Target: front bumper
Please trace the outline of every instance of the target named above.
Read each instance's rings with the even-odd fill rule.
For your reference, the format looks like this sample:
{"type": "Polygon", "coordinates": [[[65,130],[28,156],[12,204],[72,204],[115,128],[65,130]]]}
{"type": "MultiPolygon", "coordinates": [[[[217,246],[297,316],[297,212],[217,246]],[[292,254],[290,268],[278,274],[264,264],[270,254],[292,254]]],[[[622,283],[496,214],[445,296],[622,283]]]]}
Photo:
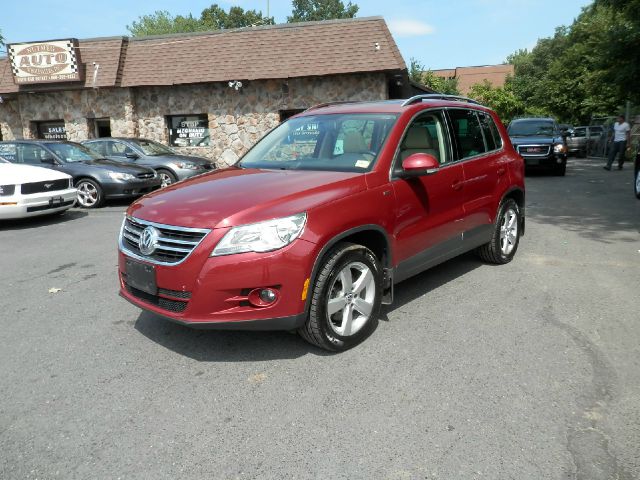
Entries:
{"type": "Polygon", "coordinates": [[[126,259],[141,260],[119,250],[119,267],[120,295],[134,305],[175,322],[195,328],[272,330],[290,330],[302,326],[306,318],[305,310],[308,282],[318,250],[315,244],[299,239],[283,249],[266,253],[248,253],[216,257],[209,257],[210,252],[225,233],[226,229],[212,231],[198,247],[182,262],[176,265],[164,265],[142,262],[153,266],[158,290],[155,295],[138,290],[127,283],[126,259]],[[266,307],[252,306],[248,299],[248,294],[252,289],[269,287],[278,290],[278,298],[273,304],[266,307]]]}
{"type": "Polygon", "coordinates": [[[15,219],[50,214],[66,210],[70,208],[75,204],[77,196],[77,190],[73,188],[51,192],[30,194],[25,195],[21,194],[0,197],[0,219],[15,219]]]}
{"type": "Polygon", "coordinates": [[[127,198],[140,196],[160,188],[161,182],[160,178],[156,177],[156,178],[145,180],[121,181],[100,182],[106,199],[127,198]]]}
{"type": "Polygon", "coordinates": [[[558,154],[552,153],[545,156],[529,156],[521,154],[522,157],[525,163],[525,168],[556,168],[567,162],[567,154],[558,154]]]}

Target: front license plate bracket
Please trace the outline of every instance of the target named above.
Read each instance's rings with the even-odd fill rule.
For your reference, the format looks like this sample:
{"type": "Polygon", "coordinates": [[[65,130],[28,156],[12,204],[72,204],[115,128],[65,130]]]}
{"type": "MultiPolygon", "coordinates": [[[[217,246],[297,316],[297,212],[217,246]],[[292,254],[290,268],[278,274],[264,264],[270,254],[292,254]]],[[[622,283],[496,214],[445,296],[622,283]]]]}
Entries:
{"type": "Polygon", "coordinates": [[[130,259],[125,259],[125,271],[127,278],[127,283],[132,287],[152,295],[157,295],[158,290],[156,280],[155,266],[134,261],[130,259]]]}

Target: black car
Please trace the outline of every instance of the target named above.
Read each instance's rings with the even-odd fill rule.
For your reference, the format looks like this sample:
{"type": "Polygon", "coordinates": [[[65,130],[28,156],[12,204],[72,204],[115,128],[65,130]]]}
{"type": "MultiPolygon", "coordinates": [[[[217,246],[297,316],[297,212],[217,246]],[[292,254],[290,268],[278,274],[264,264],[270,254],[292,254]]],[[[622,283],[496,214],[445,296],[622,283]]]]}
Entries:
{"type": "Polygon", "coordinates": [[[161,180],[154,170],[143,166],[127,165],[101,157],[85,147],[77,143],[65,141],[41,140],[17,140],[0,142],[0,155],[13,163],[29,164],[59,170],[72,176],[78,192],[78,205],[84,208],[94,208],[100,206],[105,199],[126,198],[136,197],[160,188],[161,180]]]}
{"type": "Polygon", "coordinates": [[[509,124],[508,133],[512,143],[517,152],[524,158],[526,169],[543,169],[552,171],[556,175],[564,176],[566,171],[567,155],[567,146],[558,124],[553,118],[516,118],[509,124]]]}
{"type": "Polygon", "coordinates": [[[180,155],[168,147],[152,140],[145,139],[113,137],[114,138],[102,138],[81,142],[86,146],[101,156],[114,160],[131,162],[136,164],[150,167],[156,170],[161,179],[163,187],[178,181],[198,175],[216,168],[208,159],[199,157],[180,155]]]}

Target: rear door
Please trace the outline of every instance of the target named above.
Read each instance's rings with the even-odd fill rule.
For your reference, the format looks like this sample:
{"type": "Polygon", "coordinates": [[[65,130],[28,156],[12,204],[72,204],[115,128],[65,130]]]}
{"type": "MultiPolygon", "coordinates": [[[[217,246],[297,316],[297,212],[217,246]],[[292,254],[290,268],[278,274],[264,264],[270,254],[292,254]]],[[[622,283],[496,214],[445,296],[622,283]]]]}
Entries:
{"type": "Polygon", "coordinates": [[[400,281],[444,260],[453,256],[460,251],[463,226],[463,193],[464,175],[462,163],[454,161],[444,112],[440,110],[429,110],[416,117],[407,128],[396,156],[392,173],[392,182],[395,198],[395,221],[396,255],[397,267],[395,277],[396,281],[400,281]],[[398,178],[402,160],[414,153],[427,153],[435,156],[440,161],[440,167],[437,173],[413,178],[398,178]]]}
{"type": "Polygon", "coordinates": [[[467,248],[484,243],[490,239],[499,200],[497,194],[505,189],[509,182],[508,167],[509,157],[502,147],[502,140],[492,117],[485,112],[462,108],[458,109],[447,109],[454,133],[457,159],[461,161],[464,171],[464,228],[463,241],[467,248]]]}

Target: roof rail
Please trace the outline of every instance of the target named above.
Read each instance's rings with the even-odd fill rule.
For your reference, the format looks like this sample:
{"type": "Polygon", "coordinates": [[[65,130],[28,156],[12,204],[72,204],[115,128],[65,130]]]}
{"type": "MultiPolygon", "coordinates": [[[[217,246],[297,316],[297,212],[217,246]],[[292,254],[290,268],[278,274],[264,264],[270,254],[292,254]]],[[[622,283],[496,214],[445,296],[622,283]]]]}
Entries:
{"type": "Polygon", "coordinates": [[[305,110],[305,112],[313,110],[315,110],[327,107],[336,105],[347,104],[357,103],[358,102],[352,100],[350,101],[340,101],[321,103],[310,107],[305,110]]]}
{"type": "Polygon", "coordinates": [[[473,99],[461,96],[454,95],[440,94],[420,94],[412,97],[406,100],[402,103],[402,107],[408,106],[426,99],[427,100],[444,100],[461,101],[481,105],[478,101],[473,99]]]}

